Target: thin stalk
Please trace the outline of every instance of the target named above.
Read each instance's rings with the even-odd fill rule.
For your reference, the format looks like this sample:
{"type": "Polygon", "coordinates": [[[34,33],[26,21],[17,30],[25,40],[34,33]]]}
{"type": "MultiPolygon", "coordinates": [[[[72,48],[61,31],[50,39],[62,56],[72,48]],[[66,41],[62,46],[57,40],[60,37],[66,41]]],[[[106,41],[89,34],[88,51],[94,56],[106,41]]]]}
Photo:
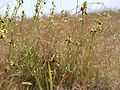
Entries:
{"type": "Polygon", "coordinates": [[[82,19],[81,26],[81,31],[84,31],[84,15],[82,15],[82,19]]]}
{"type": "Polygon", "coordinates": [[[51,67],[49,61],[48,63],[48,68],[49,80],[50,86],[50,90],[53,90],[53,83],[52,72],[51,67]]]}
{"type": "Polygon", "coordinates": [[[29,71],[31,74],[32,75],[33,75],[38,85],[39,89],[39,90],[43,90],[39,80],[36,74],[33,74],[35,73],[30,70],[32,69],[30,69],[28,64],[27,63],[27,67],[29,71]]]}

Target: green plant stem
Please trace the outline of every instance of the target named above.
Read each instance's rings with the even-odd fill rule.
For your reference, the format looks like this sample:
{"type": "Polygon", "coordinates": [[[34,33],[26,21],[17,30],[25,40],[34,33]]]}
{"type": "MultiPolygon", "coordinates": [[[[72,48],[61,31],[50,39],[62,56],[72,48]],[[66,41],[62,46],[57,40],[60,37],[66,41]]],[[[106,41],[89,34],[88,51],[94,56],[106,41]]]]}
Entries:
{"type": "Polygon", "coordinates": [[[29,65],[27,65],[27,67],[29,71],[31,74],[32,75],[33,75],[38,85],[39,89],[39,90],[43,90],[39,80],[36,74],[34,74],[34,71],[33,73],[29,67],[29,65]]]}
{"type": "Polygon", "coordinates": [[[49,61],[48,64],[48,68],[49,80],[50,86],[50,90],[53,90],[53,83],[52,76],[52,72],[51,67],[49,61]]]}

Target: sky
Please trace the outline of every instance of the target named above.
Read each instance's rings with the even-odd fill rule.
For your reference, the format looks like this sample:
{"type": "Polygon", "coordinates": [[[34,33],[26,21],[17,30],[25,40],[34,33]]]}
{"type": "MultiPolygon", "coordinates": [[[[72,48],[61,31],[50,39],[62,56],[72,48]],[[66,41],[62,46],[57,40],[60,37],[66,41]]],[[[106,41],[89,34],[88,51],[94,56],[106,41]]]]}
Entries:
{"type": "MultiPolygon", "coordinates": [[[[120,9],[120,0],[78,0],[79,1],[79,5],[80,5],[85,1],[89,2],[88,3],[88,11],[92,11],[106,9],[114,9],[112,10],[120,9]],[[95,2],[101,2],[101,4],[95,4],[95,2]],[[102,4],[103,2],[104,4],[104,5],[102,4]]],[[[72,9],[76,7],[76,2],[77,0],[54,0],[56,5],[56,12],[59,12],[64,9],[65,10],[69,10],[71,12],[75,12],[75,9],[72,9]]],[[[24,7],[25,12],[27,16],[32,16],[34,12],[34,9],[36,0],[24,0],[23,8],[22,7],[19,11],[20,13],[23,9],[24,7]]],[[[0,0],[0,16],[2,13],[3,15],[6,9],[6,6],[9,4],[11,8],[11,13],[13,9],[16,3],[15,4],[16,0],[0,0]]],[[[46,0],[47,2],[48,3],[44,6],[44,10],[43,8],[45,14],[48,14],[50,10],[51,6],[51,1],[53,0],[46,0]]]]}

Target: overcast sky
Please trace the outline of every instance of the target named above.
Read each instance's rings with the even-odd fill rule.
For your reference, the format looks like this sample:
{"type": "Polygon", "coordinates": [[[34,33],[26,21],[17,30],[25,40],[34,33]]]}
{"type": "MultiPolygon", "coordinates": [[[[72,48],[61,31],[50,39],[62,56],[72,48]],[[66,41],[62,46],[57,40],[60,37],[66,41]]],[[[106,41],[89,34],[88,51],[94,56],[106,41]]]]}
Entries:
{"type": "MultiPolygon", "coordinates": [[[[120,0],[79,0],[79,6],[82,2],[87,1],[88,1],[88,9],[89,11],[93,11],[97,9],[107,9],[105,8],[109,9],[107,8],[116,9],[120,9],[120,0]],[[102,4],[98,4],[100,5],[93,3],[95,2],[100,2],[104,3],[104,7],[102,4]]],[[[70,11],[74,8],[76,7],[76,0],[55,0],[55,3],[57,7],[56,6],[57,12],[59,12],[63,9],[66,10],[70,10],[70,11]]],[[[24,0],[24,4],[23,6],[25,11],[27,15],[28,16],[32,16],[34,12],[34,7],[33,9],[36,0],[24,0]]],[[[0,14],[4,14],[3,13],[8,3],[11,7],[12,9],[15,5],[15,1],[17,0],[0,0],[0,14]]],[[[51,5],[51,0],[46,0],[47,2],[46,6],[44,8],[44,13],[49,13],[49,12],[51,5]]]]}

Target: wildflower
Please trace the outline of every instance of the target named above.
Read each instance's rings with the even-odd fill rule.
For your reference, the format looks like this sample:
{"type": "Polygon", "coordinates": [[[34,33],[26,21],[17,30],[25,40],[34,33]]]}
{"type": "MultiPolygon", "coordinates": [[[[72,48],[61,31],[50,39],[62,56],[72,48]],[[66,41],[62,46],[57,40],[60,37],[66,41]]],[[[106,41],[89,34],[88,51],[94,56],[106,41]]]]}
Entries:
{"type": "Polygon", "coordinates": [[[97,32],[96,26],[94,25],[93,27],[92,25],[91,32],[97,32]]]}
{"type": "Polygon", "coordinates": [[[103,30],[103,23],[98,19],[97,19],[95,24],[91,27],[91,33],[92,33],[95,32],[93,33],[100,32],[103,30]]]}
{"type": "Polygon", "coordinates": [[[98,31],[102,31],[103,27],[102,29],[103,23],[99,20],[97,20],[96,23],[96,27],[98,31]]]}

